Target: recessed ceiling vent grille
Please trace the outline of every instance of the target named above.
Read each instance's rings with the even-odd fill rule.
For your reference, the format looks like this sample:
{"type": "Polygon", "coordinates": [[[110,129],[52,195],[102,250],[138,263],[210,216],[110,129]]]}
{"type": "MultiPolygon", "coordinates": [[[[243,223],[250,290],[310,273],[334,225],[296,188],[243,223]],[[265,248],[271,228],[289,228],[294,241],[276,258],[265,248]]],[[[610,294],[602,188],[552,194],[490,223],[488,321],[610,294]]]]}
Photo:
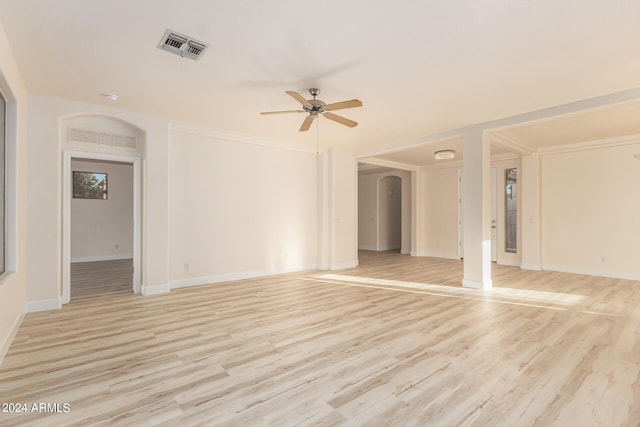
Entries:
{"type": "Polygon", "coordinates": [[[171,30],[166,30],[158,46],[158,48],[174,53],[185,58],[196,60],[200,58],[208,46],[207,44],[171,30]]]}
{"type": "Polygon", "coordinates": [[[76,128],[69,128],[68,137],[69,142],[77,142],[111,146],[114,147],[120,147],[132,149],[136,149],[137,145],[136,137],[132,136],[121,135],[76,128]]]}

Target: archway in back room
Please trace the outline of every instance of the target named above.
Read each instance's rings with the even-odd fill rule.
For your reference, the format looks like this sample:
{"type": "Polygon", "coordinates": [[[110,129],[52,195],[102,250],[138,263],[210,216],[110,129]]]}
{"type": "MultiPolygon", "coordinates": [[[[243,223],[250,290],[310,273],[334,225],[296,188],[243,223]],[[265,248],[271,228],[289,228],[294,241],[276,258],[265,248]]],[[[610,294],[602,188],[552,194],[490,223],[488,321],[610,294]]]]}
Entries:
{"type": "Polygon", "coordinates": [[[142,233],[141,200],[141,160],[144,154],[145,132],[134,125],[113,117],[93,114],[82,114],[64,118],[60,121],[60,137],[63,154],[62,182],[63,188],[62,290],[62,300],[64,304],[71,302],[71,263],[97,263],[95,268],[102,268],[100,262],[120,260],[128,266],[120,272],[134,293],[140,293],[141,283],[141,251],[142,233]],[[74,171],[85,172],[107,173],[107,194],[104,200],[78,200],[74,198],[74,171]],[[90,231],[86,215],[91,215],[91,209],[97,209],[101,213],[114,214],[99,220],[110,223],[90,231]],[[105,228],[111,229],[108,234],[97,232],[105,228]],[[112,210],[106,209],[108,203],[116,205],[112,210]],[[78,202],[85,202],[78,211],[78,202]],[[84,206],[93,203],[101,206],[84,206]],[[125,212],[117,212],[122,208],[125,212]]]}
{"type": "Polygon", "coordinates": [[[410,254],[412,250],[412,205],[411,201],[412,193],[411,188],[412,172],[367,164],[360,163],[358,169],[358,250],[375,251],[398,250],[403,254],[410,254]]]}

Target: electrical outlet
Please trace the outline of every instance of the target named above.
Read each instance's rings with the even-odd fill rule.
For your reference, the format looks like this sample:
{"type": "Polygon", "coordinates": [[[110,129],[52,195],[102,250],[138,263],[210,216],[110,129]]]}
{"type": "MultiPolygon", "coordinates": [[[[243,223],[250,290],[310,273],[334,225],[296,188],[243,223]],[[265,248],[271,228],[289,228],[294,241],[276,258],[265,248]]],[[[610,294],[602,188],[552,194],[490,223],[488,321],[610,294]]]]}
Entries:
{"type": "Polygon", "coordinates": [[[184,265],[184,269],[185,271],[189,269],[189,263],[185,263],[184,265]]]}

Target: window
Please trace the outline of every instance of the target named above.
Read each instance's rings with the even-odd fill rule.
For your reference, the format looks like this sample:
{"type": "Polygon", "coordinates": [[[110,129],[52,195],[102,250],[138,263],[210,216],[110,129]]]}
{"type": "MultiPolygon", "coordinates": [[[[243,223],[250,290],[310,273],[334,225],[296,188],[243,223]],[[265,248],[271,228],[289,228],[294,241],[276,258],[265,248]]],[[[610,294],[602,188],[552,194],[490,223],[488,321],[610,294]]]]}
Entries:
{"type": "Polygon", "coordinates": [[[6,191],[5,187],[6,165],[5,163],[6,153],[6,100],[0,91],[0,274],[4,273],[6,269],[6,226],[5,203],[5,197],[6,191]]]}
{"type": "Polygon", "coordinates": [[[512,168],[505,171],[505,215],[506,222],[505,227],[506,232],[505,235],[506,239],[505,252],[517,253],[517,168],[512,168]]]}
{"type": "Polygon", "coordinates": [[[90,199],[98,199],[107,200],[107,173],[89,172],[73,171],[73,198],[90,199]]]}

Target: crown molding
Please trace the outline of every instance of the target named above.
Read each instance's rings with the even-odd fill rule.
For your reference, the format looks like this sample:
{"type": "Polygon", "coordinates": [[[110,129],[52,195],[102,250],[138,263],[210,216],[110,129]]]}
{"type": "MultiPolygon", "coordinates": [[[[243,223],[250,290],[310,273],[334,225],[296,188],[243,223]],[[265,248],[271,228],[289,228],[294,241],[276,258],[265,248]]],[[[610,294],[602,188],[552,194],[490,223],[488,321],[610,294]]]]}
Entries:
{"type": "Polygon", "coordinates": [[[531,155],[536,151],[529,147],[522,141],[518,138],[511,136],[508,137],[502,134],[498,134],[490,132],[487,132],[490,143],[511,151],[514,151],[522,155],[531,155]]]}
{"type": "Polygon", "coordinates": [[[410,171],[416,171],[420,168],[417,166],[404,163],[392,161],[374,157],[368,157],[366,158],[362,158],[356,159],[360,162],[372,165],[394,169],[410,171]]]}
{"type": "Polygon", "coordinates": [[[316,155],[316,147],[286,142],[282,142],[250,135],[197,126],[183,124],[169,123],[169,131],[186,133],[198,136],[202,136],[230,142],[242,143],[283,150],[290,151],[299,152],[316,155]]]}
{"type": "Polygon", "coordinates": [[[539,150],[540,156],[592,150],[598,149],[619,147],[637,144],[640,144],[640,134],[634,134],[621,137],[617,137],[590,141],[543,148],[539,150]]]}

